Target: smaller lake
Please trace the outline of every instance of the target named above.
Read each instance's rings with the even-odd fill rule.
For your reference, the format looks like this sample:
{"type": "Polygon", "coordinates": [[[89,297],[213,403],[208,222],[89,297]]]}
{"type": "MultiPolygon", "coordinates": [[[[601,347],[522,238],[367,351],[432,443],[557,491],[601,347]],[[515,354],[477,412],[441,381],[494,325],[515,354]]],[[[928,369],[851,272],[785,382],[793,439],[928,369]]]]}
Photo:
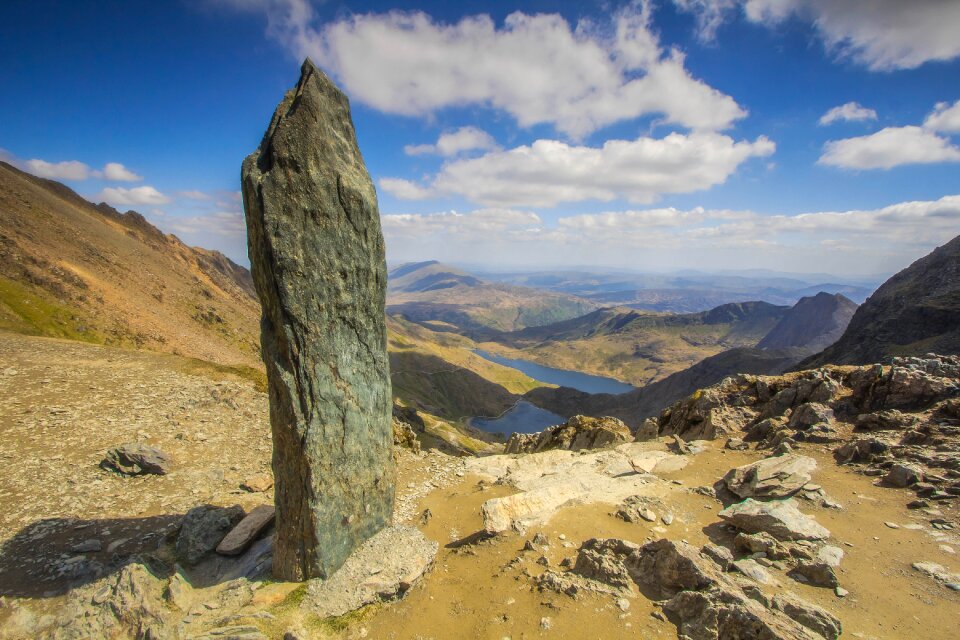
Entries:
{"type": "Polygon", "coordinates": [[[536,380],[550,384],[572,388],[588,393],[597,393],[620,394],[634,390],[633,386],[613,378],[588,374],[580,372],[549,367],[525,360],[508,358],[477,349],[473,352],[490,361],[516,369],[536,380]]]}
{"type": "Polygon", "coordinates": [[[514,432],[525,433],[535,433],[554,425],[565,423],[566,419],[549,411],[540,408],[526,401],[522,400],[501,416],[497,418],[471,418],[470,425],[491,433],[502,433],[509,435],[514,432]]]}

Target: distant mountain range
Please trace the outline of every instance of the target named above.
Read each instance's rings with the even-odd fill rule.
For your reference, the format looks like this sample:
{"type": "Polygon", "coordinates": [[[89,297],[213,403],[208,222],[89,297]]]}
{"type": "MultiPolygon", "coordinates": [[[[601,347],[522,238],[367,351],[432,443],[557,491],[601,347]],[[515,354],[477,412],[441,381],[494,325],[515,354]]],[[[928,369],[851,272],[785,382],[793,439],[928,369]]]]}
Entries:
{"type": "Polygon", "coordinates": [[[755,270],[743,272],[711,274],[689,271],[671,274],[648,274],[560,271],[512,272],[474,271],[475,275],[487,280],[532,287],[574,295],[607,306],[627,306],[632,308],[663,312],[686,313],[707,310],[726,303],[761,300],[776,305],[793,305],[800,299],[820,292],[839,293],[858,303],[866,299],[879,283],[854,279],[848,282],[838,282],[826,274],[813,274],[804,276],[755,270]]]}
{"type": "Polygon", "coordinates": [[[425,324],[436,330],[452,330],[464,332],[480,331],[489,329],[508,331],[555,322],[582,315],[600,307],[598,303],[571,295],[497,283],[490,283],[453,267],[434,261],[403,264],[388,273],[387,313],[401,315],[409,320],[425,324]]]}

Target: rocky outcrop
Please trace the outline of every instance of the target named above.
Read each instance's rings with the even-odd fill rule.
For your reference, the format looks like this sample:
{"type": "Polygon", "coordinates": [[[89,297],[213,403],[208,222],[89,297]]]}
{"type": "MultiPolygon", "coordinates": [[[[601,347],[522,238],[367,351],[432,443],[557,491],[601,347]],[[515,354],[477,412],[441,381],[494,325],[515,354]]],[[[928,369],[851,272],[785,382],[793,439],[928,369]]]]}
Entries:
{"type": "Polygon", "coordinates": [[[262,306],[261,343],[269,383],[277,521],[274,575],[287,581],[331,576],[352,551],[390,522],[394,500],[395,470],[392,452],[391,391],[387,356],[385,318],[386,265],[376,194],[358,148],[347,97],[308,59],[302,66],[300,81],[278,106],[258,150],[246,158],[241,172],[253,279],[262,306]]]}
{"type": "Polygon", "coordinates": [[[176,545],[177,555],[181,562],[190,565],[198,563],[209,553],[215,550],[224,538],[244,517],[244,510],[238,505],[227,508],[218,507],[210,505],[202,505],[190,510],[186,515],[181,526],[176,545]]]}
{"type": "Polygon", "coordinates": [[[880,361],[892,356],[920,356],[931,351],[942,354],[960,354],[960,325],[956,321],[960,306],[960,237],[956,237],[890,278],[857,309],[846,330],[837,342],[820,353],[800,363],[797,368],[811,368],[828,364],[864,364],[880,361]]]}
{"type": "Polygon", "coordinates": [[[506,444],[505,453],[532,453],[555,449],[561,449],[575,451],[613,446],[634,440],[633,435],[628,427],[619,419],[610,417],[594,418],[580,415],[576,415],[563,424],[555,426],[538,433],[531,434],[513,433],[506,444]]]}
{"type": "Polygon", "coordinates": [[[674,616],[680,637],[697,640],[835,640],[841,633],[840,621],[824,610],[793,596],[767,596],[759,589],[751,588],[749,593],[734,580],[723,573],[713,559],[686,543],[662,539],[642,545],[618,539],[590,539],[582,544],[571,571],[565,575],[548,570],[539,581],[541,588],[551,588],[573,595],[593,583],[599,585],[593,591],[623,593],[636,584],[646,596],[664,601],[662,607],[674,616]]]}

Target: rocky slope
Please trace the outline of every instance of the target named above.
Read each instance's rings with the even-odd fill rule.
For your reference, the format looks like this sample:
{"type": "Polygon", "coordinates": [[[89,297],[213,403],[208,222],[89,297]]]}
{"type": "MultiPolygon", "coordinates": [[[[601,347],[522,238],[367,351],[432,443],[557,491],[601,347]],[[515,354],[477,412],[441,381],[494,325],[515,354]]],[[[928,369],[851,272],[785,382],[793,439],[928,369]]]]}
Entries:
{"type": "Polygon", "coordinates": [[[120,213],[104,204],[95,206],[61,184],[32,176],[0,161],[0,328],[38,335],[49,335],[188,355],[223,364],[259,367],[259,309],[248,272],[221,254],[186,246],[174,236],[163,234],[136,212],[120,213]]]}
{"type": "Polygon", "coordinates": [[[829,346],[838,340],[846,329],[857,308],[856,304],[841,294],[832,294],[820,292],[813,296],[801,298],[756,346],[761,349],[796,348],[817,352],[829,346]]]}
{"type": "Polygon", "coordinates": [[[919,356],[929,352],[952,354],[960,353],[960,323],[957,319],[960,308],[960,235],[887,280],[871,297],[858,308],[845,332],[837,342],[820,353],[801,363],[800,368],[811,368],[828,364],[864,364],[878,361],[891,356],[919,356]]]}

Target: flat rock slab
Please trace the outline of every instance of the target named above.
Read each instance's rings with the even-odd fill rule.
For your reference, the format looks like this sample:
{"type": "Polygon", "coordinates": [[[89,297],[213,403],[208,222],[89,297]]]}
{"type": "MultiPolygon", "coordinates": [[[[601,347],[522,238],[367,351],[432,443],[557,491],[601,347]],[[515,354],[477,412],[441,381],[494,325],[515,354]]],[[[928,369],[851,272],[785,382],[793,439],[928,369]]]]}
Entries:
{"type": "Polygon", "coordinates": [[[750,533],[766,532],[780,540],[821,540],[829,537],[831,532],[800,511],[793,500],[761,502],[748,498],[742,502],[730,506],[719,513],[720,518],[737,528],[750,533]]]}
{"type": "Polygon", "coordinates": [[[164,452],[154,447],[140,443],[126,443],[108,451],[101,463],[101,467],[126,475],[136,475],[145,474],[164,475],[170,472],[173,464],[172,459],[164,452]]]}
{"type": "Polygon", "coordinates": [[[274,521],[275,507],[271,505],[261,505],[255,508],[240,521],[223,539],[216,548],[216,552],[223,555],[239,555],[274,521]]]}
{"type": "Polygon", "coordinates": [[[547,522],[558,510],[567,506],[595,503],[619,504],[629,496],[666,494],[666,490],[647,469],[657,472],[681,468],[687,461],[681,456],[659,450],[651,450],[649,444],[627,443],[613,449],[587,453],[578,453],[557,450],[519,456],[493,456],[468,460],[466,470],[499,483],[516,487],[521,493],[486,501],[482,508],[485,532],[493,534],[513,529],[518,530],[547,522]]]}
{"type": "Polygon", "coordinates": [[[817,468],[816,461],[810,457],[787,454],[763,459],[750,464],[732,469],[724,476],[723,480],[729,490],[741,498],[784,498],[793,495],[811,480],[810,472],[817,468]]]}
{"type": "Polygon", "coordinates": [[[311,613],[321,617],[338,617],[372,603],[399,598],[426,573],[435,558],[439,544],[429,540],[415,527],[396,525],[381,531],[367,541],[350,555],[339,570],[326,580],[310,580],[303,606],[311,613]]]}

